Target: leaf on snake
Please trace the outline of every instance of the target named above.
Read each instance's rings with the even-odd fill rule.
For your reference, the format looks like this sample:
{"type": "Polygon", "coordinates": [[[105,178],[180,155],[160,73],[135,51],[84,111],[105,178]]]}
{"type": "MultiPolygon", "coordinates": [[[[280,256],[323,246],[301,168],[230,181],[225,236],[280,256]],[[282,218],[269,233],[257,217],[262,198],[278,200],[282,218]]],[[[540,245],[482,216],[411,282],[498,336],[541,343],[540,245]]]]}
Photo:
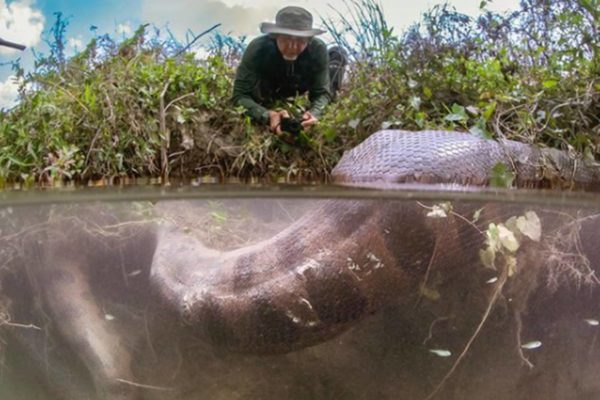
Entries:
{"type": "Polygon", "coordinates": [[[507,188],[511,187],[516,176],[514,172],[510,170],[507,166],[500,162],[495,164],[491,172],[490,185],[494,187],[503,187],[507,188]]]}
{"type": "Polygon", "coordinates": [[[226,212],[219,212],[215,211],[210,214],[212,218],[218,221],[225,222],[223,221],[227,221],[227,216],[226,212]]]}

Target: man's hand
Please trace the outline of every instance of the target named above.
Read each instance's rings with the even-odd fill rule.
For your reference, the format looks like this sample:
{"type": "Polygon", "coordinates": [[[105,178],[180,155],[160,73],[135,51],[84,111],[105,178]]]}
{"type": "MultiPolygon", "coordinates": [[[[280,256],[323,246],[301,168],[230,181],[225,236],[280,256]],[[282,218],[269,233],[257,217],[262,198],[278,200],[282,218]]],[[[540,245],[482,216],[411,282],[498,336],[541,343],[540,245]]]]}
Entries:
{"type": "Polygon", "coordinates": [[[281,125],[281,118],[289,118],[289,113],[285,110],[278,111],[268,110],[269,120],[269,129],[273,132],[278,136],[282,134],[281,125]]]}
{"type": "Polygon", "coordinates": [[[319,120],[308,111],[302,115],[302,119],[301,124],[302,125],[304,129],[308,129],[312,126],[317,124],[319,120]]]}

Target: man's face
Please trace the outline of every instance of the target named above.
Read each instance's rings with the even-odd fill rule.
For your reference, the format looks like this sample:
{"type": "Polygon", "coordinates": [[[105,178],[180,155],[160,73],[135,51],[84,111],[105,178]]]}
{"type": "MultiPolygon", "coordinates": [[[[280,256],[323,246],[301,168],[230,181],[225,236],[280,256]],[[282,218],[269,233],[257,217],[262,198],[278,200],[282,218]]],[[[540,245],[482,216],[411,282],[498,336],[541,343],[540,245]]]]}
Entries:
{"type": "Polygon", "coordinates": [[[292,61],[296,60],[297,58],[306,48],[310,39],[310,38],[290,36],[288,35],[277,35],[276,40],[278,48],[282,55],[285,60],[292,61]]]}

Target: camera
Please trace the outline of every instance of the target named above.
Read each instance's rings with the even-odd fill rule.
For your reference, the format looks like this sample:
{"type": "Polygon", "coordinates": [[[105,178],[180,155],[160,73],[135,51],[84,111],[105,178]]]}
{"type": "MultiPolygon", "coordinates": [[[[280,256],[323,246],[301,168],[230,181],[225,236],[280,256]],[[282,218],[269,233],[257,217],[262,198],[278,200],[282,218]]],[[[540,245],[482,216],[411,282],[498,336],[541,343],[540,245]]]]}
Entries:
{"type": "Polygon", "coordinates": [[[301,132],[302,132],[303,128],[300,120],[296,118],[282,118],[281,121],[280,126],[282,131],[290,134],[294,136],[294,137],[298,137],[301,132]]]}

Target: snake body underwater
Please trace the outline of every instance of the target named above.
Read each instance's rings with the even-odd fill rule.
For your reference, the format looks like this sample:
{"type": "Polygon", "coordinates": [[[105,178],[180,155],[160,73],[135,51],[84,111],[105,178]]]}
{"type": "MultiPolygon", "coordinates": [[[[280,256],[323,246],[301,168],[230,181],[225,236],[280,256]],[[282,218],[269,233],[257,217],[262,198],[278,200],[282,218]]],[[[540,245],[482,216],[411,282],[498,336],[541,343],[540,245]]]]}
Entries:
{"type": "MultiPolygon", "coordinates": [[[[417,287],[434,263],[449,268],[478,262],[478,253],[460,250],[463,242],[483,244],[484,237],[466,224],[427,218],[428,209],[418,202],[379,200],[330,200],[320,201],[317,207],[271,238],[233,251],[219,251],[209,248],[177,224],[146,224],[142,227],[117,224],[119,217],[102,215],[84,228],[67,216],[55,224],[53,235],[37,236],[26,259],[28,278],[11,278],[2,283],[4,292],[13,300],[8,308],[14,320],[40,320],[38,309],[42,309],[45,320],[55,321],[48,330],[62,346],[71,349],[71,356],[56,361],[55,373],[47,372],[55,393],[65,398],[88,398],[91,389],[77,386],[61,378],[74,362],[92,377],[94,395],[114,399],[133,399],[140,395],[134,386],[124,389],[123,381],[134,381],[130,367],[136,358],[123,333],[107,325],[104,303],[127,297],[131,303],[141,303],[179,322],[180,329],[190,331],[203,342],[228,351],[256,354],[285,353],[322,343],[342,333],[417,287]],[[118,284],[107,284],[102,272],[126,261],[118,284]],[[22,281],[39,294],[24,301],[23,296],[6,288],[22,281]],[[104,225],[116,227],[99,240],[92,227],[104,225]]],[[[475,188],[488,185],[493,167],[500,163],[514,171],[518,186],[543,187],[564,180],[585,187],[598,187],[600,169],[572,159],[564,153],[509,141],[492,141],[457,132],[433,131],[413,132],[388,130],[377,132],[345,154],[332,173],[333,181],[339,185],[398,188],[408,184],[447,185],[475,188]]],[[[10,329],[9,333],[41,363],[44,331],[10,329]]],[[[494,210],[483,214],[481,225],[510,211],[494,210]]],[[[598,240],[598,220],[590,230],[598,240]]],[[[476,207],[466,206],[465,213],[473,212],[476,207]]],[[[587,246],[593,259],[594,246],[587,246]]]]}

